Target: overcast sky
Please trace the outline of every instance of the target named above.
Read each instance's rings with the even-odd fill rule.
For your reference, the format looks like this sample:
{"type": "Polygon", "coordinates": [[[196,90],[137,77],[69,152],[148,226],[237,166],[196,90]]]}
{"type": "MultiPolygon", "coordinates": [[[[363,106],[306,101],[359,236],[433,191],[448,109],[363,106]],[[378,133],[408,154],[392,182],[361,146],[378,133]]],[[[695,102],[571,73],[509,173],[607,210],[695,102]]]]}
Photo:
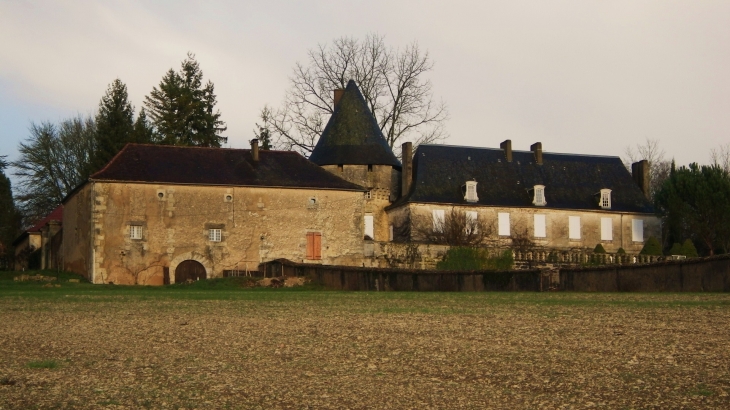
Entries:
{"type": "Polygon", "coordinates": [[[44,1],[0,0],[0,154],[16,159],[18,143],[27,138],[30,121],[57,121],[79,114],[93,114],[109,83],[117,77],[126,83],[136,110],[169,68],[178,69],[188,50],[195,53],[206,78],[214,82],[231,147],[246,147],[262,105],[280,106],[295,62],[305,61],[308,50],[342,36],[364,38],[369,32],[384,35],[387,45],[400,48],[415,41],[430,54],[436,65],[430,75],[435,95],[449,106],[448,144],[496,147],[505,139],[512,139],[514,149],[527,151],[532,143],[542,141],[544,151],[621,156],[626,146],[657,138],[669,156],[680,164],[709,161],[709,149],[730,142],[730,1],[498,1],[450,2],[400,1],[177,1],[44,1]]]}

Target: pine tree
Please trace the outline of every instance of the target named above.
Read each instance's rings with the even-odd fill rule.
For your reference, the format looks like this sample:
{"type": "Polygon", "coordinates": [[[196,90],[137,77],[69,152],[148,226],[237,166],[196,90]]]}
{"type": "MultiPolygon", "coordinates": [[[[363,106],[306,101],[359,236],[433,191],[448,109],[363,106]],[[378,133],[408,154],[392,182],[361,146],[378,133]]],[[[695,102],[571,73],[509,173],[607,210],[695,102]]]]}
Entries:
{"type": "Polygon", "coordinates": [[[152,143],[156,140],[155,136],[154,131],[148,120],[146,112],[144,108],[142,108],[134,124],[132,135],[132,142],[139,143],[152,143]]]}
{"type": "Polygon", "coordinates": [[[128,143],[133,141],[134,124],[133,120],[134,110],[128,99],[127,86],[119,79],[115,79],[109,86],[99,105],[99,109],[96,119],[97,132],[96,147],[92,164],[93,172],[102,168],[128,143]]]}
{"type": "Polygon", "coordinates": [[[13,256],[12,243],[19,231],[21,219],[20,215],[15,206],[10,181],[5,174],[4,171],[8,164],[5,160],[5,156],[0,156],[0,270],[9,268],[13,256]]]}
{"type": "Polygon", "coordinates": [[[220,120],[221,113],[215,109],[216,99],[213,83],[209,81],[203,86],[203,73],[193,54],[189,53],[183,62],[179,74],[172,69],[166,73],[159,85],[159,90],[156,86],[145,99],[144,103],[158,138],[159,143],[173,145],[220,147],[222,141],[226,139],[219,134],[226,130],[225,123],[220,120]]]}
{"type": "Polygon", "coordinates": [[[698,253],[696,248],[693,243],[690,239],[686,239],[682,245],[682,247],[681,245],[682,255],[684,255],[689,258],[698,257],[698,253]]]}

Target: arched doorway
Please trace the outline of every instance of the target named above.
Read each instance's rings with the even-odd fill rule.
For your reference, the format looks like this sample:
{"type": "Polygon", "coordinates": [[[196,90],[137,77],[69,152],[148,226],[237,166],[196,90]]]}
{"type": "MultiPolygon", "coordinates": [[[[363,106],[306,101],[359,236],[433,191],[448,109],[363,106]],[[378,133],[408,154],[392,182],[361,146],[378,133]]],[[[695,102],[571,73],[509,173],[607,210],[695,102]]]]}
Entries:
{"type": "Polygon", "coordinates": [[[175,283],[184,283],[188,280],[196,281],[202,279],[206,279],[206,271],[204,266],[200,262],[193,260],[186,260],[180,263],[179,263],[175,270],[175,283]]]}

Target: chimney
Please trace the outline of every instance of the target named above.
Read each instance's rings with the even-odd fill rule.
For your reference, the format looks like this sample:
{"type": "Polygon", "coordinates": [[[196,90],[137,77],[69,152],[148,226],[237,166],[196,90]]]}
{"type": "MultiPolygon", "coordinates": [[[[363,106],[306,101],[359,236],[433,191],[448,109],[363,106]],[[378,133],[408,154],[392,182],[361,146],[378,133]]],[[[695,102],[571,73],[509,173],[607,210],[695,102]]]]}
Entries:
{"type": "Polygon", "coordinates": [[[535,162],[539,165],[543,165],[543,159],[542,146],[541,142],[536,142],[530,146],[530,150],[534,153],[535,162]]]}
{"type": "Polygon", "coordinates": [[[649,168],[649,164],[647,160],[642,160],[632,164],[632,175],[634,180],[647,198],[650,199],[650,185],[649,168]]]}
{"type": "Polygon", "coordinates": [[[507,162],[512,162],[512,147],[511,140],[505,140],[500,144],[500,148],[504,151],[507,162]]]}
{"type": "Polygon", "coordinates": [[[251,154],[254,162],[257,163],[259,160],[259,152],[258,139],[253,139],[250,141],[251,145],[251,154]]]}
{"type": "Polygon", "coordinates": [[[401,188],[401,197],[407,195],[410,189],[411,184],[412,180],[412,142],[407,142],[402,144],[402,149],[401,153],[402,159],[401,188]]]}
{"type": "Polygon", "coordinates": [[[336,109],[342,96],[344,93],[345,89],[335,89],[334,91],[334,95],[333,99],[334,101],[333,106],[333,110],[336,109]]]}

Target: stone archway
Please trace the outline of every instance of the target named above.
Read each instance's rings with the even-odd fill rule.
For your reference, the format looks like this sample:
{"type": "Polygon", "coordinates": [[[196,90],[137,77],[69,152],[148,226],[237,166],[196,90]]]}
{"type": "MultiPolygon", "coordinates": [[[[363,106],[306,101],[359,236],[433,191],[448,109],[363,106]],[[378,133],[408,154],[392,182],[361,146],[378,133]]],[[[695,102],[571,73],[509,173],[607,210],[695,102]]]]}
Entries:
{"type": "Polygon", "coordinates": [[[169,267],[170,273],[170,283],[172,284],[176,283],[176,272],[179,265],[184,262],[189,261],[193,261],[197,262],[202,265],[205,271],[205,274],[202,279],[211,278],[213,273],[212,266],[211,262],[204,256],[196,252],[187,252],[174,257],[172,260],[169,267]]]}
{"type": "Polygon", "coordinates": [[[186,260],[180,263],[179,263],[175,270],[174,274],[175,280],[174,278],[175,283],[183,283],[189,281],[196,281],[202,279],[206,279],[206,271],[204,266],[200,262],[193,260],[186,260]]]}

